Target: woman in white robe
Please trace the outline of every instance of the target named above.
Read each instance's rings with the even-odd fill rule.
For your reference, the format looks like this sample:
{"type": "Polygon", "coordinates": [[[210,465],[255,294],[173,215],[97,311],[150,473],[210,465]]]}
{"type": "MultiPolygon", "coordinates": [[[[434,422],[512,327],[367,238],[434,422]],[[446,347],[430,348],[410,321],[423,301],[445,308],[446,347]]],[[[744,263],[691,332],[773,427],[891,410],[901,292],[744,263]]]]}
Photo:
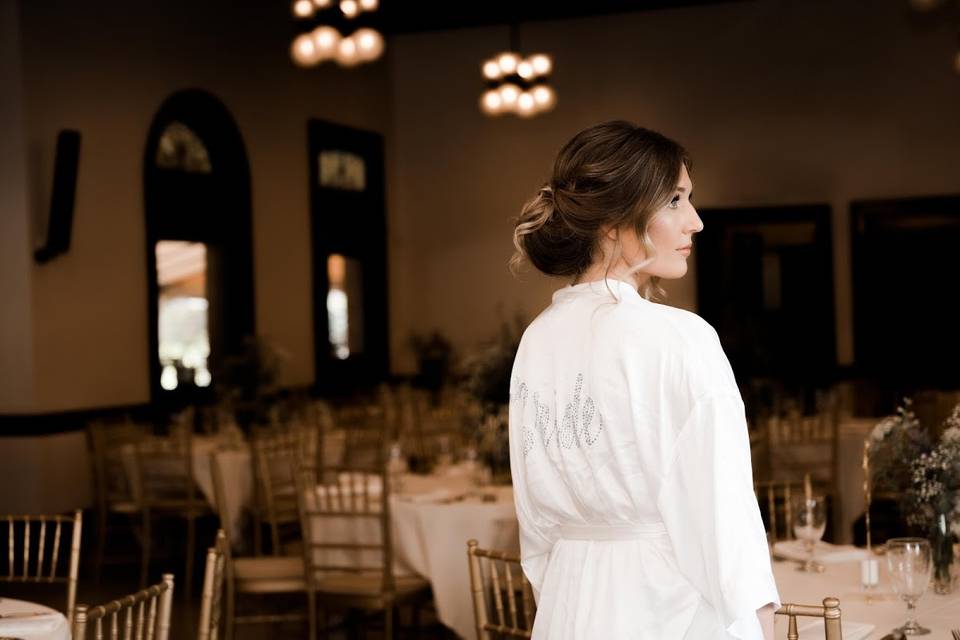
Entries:
{"type": "Polygon", "coordinates": [[[690,199],[689,159],[682,147],[660,135],[625,122],[609,122],[582,131],[560,151],[551,181],[525,207],[514,234],[519,256],[547,274],[572,277],[574,283],[555,292],[551,304],[526,329],[517,354],[511,380],[510,429],[511,462],[524,572],[533,586],[538,606],[533,639],[699,640],[712,639],[770,640],[779,597],[772,574],[765,534],[753,489],[749,445],[743,405],[733,373],[713,328],[695,314],[650,301],[659,279],[684,276],[692,237],[703,228],[690,199]]]}

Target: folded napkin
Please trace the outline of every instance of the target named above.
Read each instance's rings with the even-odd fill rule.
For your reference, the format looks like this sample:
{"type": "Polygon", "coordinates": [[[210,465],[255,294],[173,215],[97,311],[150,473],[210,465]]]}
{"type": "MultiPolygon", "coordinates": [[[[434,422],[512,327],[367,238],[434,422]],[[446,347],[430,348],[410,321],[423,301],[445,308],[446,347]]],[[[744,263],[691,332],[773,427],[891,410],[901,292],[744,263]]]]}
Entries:
{"type": "MultiPolygon", "coordinates": [[[[852,545],[836,545],[821,541],[816,544],[814,556],[815,560],[823,564],[853,562],[868,558],[869,554],[866,549],[858,548],[852,545]]],[[[774,549],[774,555],[790,560],[805,561],[809,556],[802,541],[797,540],[775,542],[774,549]]]]}
{"type": "MultiPolygon", "coordinates": [[[[868,636],[875,629],[875,625],[845,620],[841,619],[841,624],[843,640],[862,640],[868,636]]],[[[820,618],[809,618],[804,622],[800,622],[805,618],[798,618],[798,631],[801,638],[811,638],[811,640],[817,640],[825,637],[824,621],[820,618]]]]}

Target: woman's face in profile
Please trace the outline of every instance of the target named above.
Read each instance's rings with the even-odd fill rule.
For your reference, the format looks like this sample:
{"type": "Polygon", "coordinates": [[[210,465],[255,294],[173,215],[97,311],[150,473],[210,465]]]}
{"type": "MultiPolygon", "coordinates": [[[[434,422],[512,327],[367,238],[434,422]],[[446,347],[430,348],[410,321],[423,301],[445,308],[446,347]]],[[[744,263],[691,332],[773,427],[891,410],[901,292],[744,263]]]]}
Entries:
{"type": "MultiPolygon", "coordinates": [[[[656,250],[655,260],[640,271],[638,275],[654,276],[667,279],[675,279],[684,276],[687,271],[687,261],[692,249],[693,235],[703,229],[703,225],[691,201],[693,186],[685,166],[683,166],[677,187],[669,202],[654,215],[648,227],[648,234],[656,250]]],[[[624,256],[630,264],[637,264],[646,258],[644,248],[635,234],[630,233],[623,240],[624,256]]]]}

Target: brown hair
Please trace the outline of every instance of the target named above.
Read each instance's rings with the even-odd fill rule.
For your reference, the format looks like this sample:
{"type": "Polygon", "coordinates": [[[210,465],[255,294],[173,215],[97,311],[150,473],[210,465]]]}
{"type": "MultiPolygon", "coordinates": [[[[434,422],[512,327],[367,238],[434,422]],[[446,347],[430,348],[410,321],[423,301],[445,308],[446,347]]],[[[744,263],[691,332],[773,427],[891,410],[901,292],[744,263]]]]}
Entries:
{"type": "MultiPolygon", "coordinates": [[[[515,253],[510,262],[514,271],[525,258],[544,274],[555,276],[578,277],[590,267],[600,249],[600,229],[607,226],[617,229],[632,227],[644,245],[648,259],[652,259],[654,248],[646,232],[653,214],[666,204],[675,191],[683,165],[691,169],[690,157],[682,146],[660,134],[625,121],[609,121],[585,129],[572,138],[560,151],[555,162],[552,177],[522,209],[514,230],[515,253]]],[[[641,292],[646,298],[660,290],[657,277],[650,277],[641,292]]],[[[608,263],[608,271],[617,256],[613,255],[608,263]]]]}

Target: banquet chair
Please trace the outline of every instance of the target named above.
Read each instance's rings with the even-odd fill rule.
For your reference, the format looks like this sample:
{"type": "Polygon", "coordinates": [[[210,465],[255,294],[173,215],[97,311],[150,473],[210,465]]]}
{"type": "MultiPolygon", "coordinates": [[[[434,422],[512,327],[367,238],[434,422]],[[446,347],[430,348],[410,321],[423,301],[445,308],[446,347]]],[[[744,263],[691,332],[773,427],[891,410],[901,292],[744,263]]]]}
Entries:
{"type": "Polygon", "coordinates": [[[270,533],[271,554],[283,555],[286,548],[298,544],[301,538],[299,513],[297,504],[295,470],[301,461],[311,464],[315,463],[320,439],[314,427],[298,427],[280,431],[274,430],[269,434],[255,437],[252,445],[254,462],[255,506],[254,546],[257,554],[262,552],[262,525],[266,523],[270,533]]]}
{"type": "Polygon", "coordinates": [[[797,406],[775,414],[769,418],[764,432],[767,440],[758,446],[758,450],[766,451],[767,460],[761,465],[770,471],[767,480],[783,483],[801,483],[806,474],[810,474],[830,501],[831,508],[828,526],[834,539],[838,538],[841,515],[838,480],[839,407],[836,394],[830,392],[819,395],[821,399],[815,415],[803,415],[797,406]]]}
{"type": "Polygon", "coordinates": [[[363,403],[356,403],[338,409],[335,413],[335,427],[346,432],[343,460],[344,464],[354,467],[373,468],[382,452],[390,435],[387,429],[386,416],[382,407],[363,403]]]}
{"type": "Polygon", "coordinates": [[[825,640],[842,640],[841,621],[841,612],[838,599],[834,597],[828,597],[823,600],[823,605],[809,605],[785,603],[776,611],[776,615],[788,616],[788,623],[787,640],[799,640],[797,617],[817,617],[824,618],[825,640]]]}
{"type": "Polygon", "coordinates": [[[130,640],[146,638],[157,640],[168,640],[170,636],[170,628],[174,583],[174,576],[170,574],[163,574],[162,581],[147,588],[96,607],[91,607],[85,604],[77,605],[76,614],[72,624],[72,640],[86,640],[88,631],[92,628],[94,640],[103,640],[106,636],[113,640],[130,640]]]}
{"type": "Polygon", "coordinates": [[[141,514],[141,588],[146,585],[152,548],[152,529],[154,516],[158,516],[184,520],[187,528],[184,591],[189,599],[192,589],[193,566],[196,543],[196,520],[213,512],[200,492],[195,482],[191,431],[187,430],[180,435],[168,438],[150,437],[136,444],[137,484],[133,491],[137,497],[141,514]]]}
{"type": "Polygon", "coordinates": [[[478,640],[491,640],[502,637],[531,638],[533,624],[536,613],[532,589],[521,568],[519,556],[496,550],[481,549],[475,539],[467,542],[470,584],[478,640]],[[491,613],[495,613],[496,622],[491,622],[491,613]],[[493,608],[487,599],[491,595],[493,608]],[[506,610],[503,604],[506,596],[506,610]],[[518,583],[515,576],[519,576],[518,583]]]}
{"type": "Polygon", "coordinates": [[[237,594],[276,595],[306,592],[303,555],[287,556],[234,557],[230,545],[232,538],[231,521],[226,509],[225,489],[223,473],[215,452],[210,459],[210,464],[216,504],[221,526],[216,538],[215,549],[223,558],[226,589],[225,600],[225,639],[230,640],[234,637],[235,624],[258,624],[304,620],[304,613],[264,613],[236,615],[237,594]]]}
{"type": "Polygon", "coordinates": [[[197,640],[219,640],[222,615],[223,593],[227,547],[229,543],[223,530],[218,530],[214,547],[208,548],[206,559],[203,584],[197,629],[197,640]]]}
{"type": "Polygon", "coordinates": [[[130,475],[124,467],[122,453],[125,447],[131,447],[148,435],[147,427],[125,418],[117,421],[96,420],[88,423],[87,432],[92,466],[93,492],[97,517],[96,533],[97,539],[94,563],[94,581],[99,582],[104,558],[111,514],[117,514],[131,518],[138,513],[139,507],[133,494],[130,475]]]}
{"type": "MultiPolygon", "coordinates": [[[[768,541],[771,546],[780,540],[790,540],[794,538],[792,523],[793,515],[793,501],[796,496],[803,495],[805,490],[803,482],[771,481],[758,481],[754,483],[754,490],[756,494],[768,536],[768,541]]],[[[820,482],[812,482],[811,486],[817,495],[825,495],[831,485],[820,482]]]]}
{"type": "Polygon", "coordinates": [[[65,614],[69,624],[73,620],[77,587],[82,531],[82,510],[76,510],[72,516],[54,515],[10,515],[0,516],[0,520],[7,522],[7,532],[2,538],[6,543],[6,551],[0,559],[0,582],[17,583],[66,584],[67,593],[65,614]],[[64,533],[65,525],[72,527],[69,540],[64,533]],[[69,541],[69,556],[65,554],[69,541]]]}
{"type": "MultiPolygon", "coordinates": [[[[304,560],[308,598],[310,639],[316,640],[318,628],[317,607],[383,612],[384,638],[393,638],[395,608],[412,604],[414,625],[419,625],[419,607],[431,597],[430,583],[421,577],[413,575],[395,576],[389,493],[389,477],[380,461],[374,467],[302,467],[298,472],[298,496],[304,540],[304,560]],[[318,485],[318,478],[328,478],[327,482],[318,485]]],[[[382,461],[382,453],[376,457],[382,461]]]]}

